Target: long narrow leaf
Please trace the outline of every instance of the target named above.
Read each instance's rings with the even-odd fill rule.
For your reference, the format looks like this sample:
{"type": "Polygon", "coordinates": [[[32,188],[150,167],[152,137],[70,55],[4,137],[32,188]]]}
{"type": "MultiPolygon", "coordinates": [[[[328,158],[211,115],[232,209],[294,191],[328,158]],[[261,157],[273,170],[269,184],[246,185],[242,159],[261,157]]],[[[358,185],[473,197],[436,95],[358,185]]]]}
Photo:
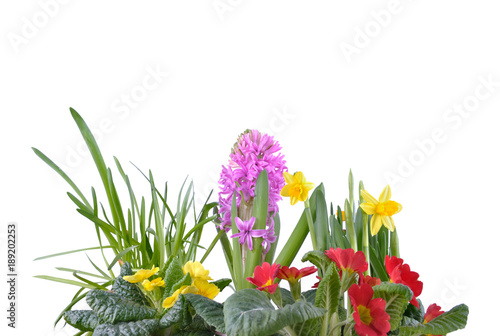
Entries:
{"type": "MultiPolygon", "coordinates": [[[[79,252],[92,250],[101,249],[101,248],[100,246],[96,247],[93,247],[80,249],[63,252],[58,253],[44,256],[34,259],[34,261],[45,259],[46,259],[63,255],[65,255],[79,252]]],[[[111,248],[111,246],[103,246],[102,248],[106,248],[111,248]]]]}

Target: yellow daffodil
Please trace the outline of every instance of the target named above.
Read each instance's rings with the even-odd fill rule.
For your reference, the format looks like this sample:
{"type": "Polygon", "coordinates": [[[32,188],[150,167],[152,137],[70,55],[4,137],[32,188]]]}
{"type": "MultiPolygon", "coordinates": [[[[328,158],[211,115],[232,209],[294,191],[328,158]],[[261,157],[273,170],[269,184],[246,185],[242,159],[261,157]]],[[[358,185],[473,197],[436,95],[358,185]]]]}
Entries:
{"type": "Polygon", "coordinates": [[[299,201],[306,201],[308,197],[308,192],[314,188],[314,184],[310,182],[307,182],[302,172],[298,171],[293,175],[285,171],[283,174],[286,184],[281,191],[281,196],[290,197],[290,201],[291,205],[295,205],[299,201]]]}
{"type": "Polygon", "coordinates": [[[157,273],[159,270],[159,268],[153,266],[151,270],[146,270],[142,269],[136,272],[134,275],[130,276],[123,276],[123,279],[131,283],[136,283],[141,282],[146,279],[157,273]]]}
{"type": "Polygon", "coordinates": [[[219,287],[213,284],[212,284],[205,280],[195,279],[192,285],[194,285],[199,291],[195,294],[198,294],[206,297],[210,299],[214,299],[219,293],[220,291],[219,287]]]}
{"type": "Polygon", "coordinates": [[[190,273],[191,278],[194,282],[195,279],[206,280],[212,280],[212,279],[209,275],[209,270],[205,270],[201,263],[197,261],[196,262],[188,261],[184,266],[183,268],[184,274],[190,273]]]}
{"type": "Polygon", "coordinates": [[[377,234],[383,224],[388,230],[393,231],[395,227],[392,215],[399,213],[402,209],[402,205],[394,201],[390,200],[391,196],[391,190],[388,184],[383,190],[379,197],[378,202],[374,197],[364,190],[360,191],[365,202],[359,205],[368,215],[372,215],[370,226],[372,236],[377,234]]]}
{"type": "Polygon", "coordinates": [[[188,286],[186,285],[180,288],[174,292],[171,296],[166,298],[162,304],[163,308],[167,309],[172,307],[174,305],[178,298],[180,294],[184,294],[191,293],[195,294],[199,291],[197,287],[193,285],[188,286]]]}
{"type": "Polygon", "coordinates": [[[162,281],[162,278],[157,278],[151,281],[147,280],[147,279],[142,282],[142,286],[147,290],[145,291],[152,291],[157,287],[165,287],[165,283],[163,279],[162,281]]]}

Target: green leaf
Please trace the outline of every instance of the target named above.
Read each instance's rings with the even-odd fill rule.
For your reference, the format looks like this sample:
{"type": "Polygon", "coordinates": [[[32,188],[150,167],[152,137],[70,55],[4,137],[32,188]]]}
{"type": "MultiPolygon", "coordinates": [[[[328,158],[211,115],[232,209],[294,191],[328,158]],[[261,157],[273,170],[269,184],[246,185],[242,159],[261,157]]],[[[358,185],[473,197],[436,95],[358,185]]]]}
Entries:
{"type": "Polygon", "coordinates": [[[93,331],[99,323],[99,319],[97,315],[91,310],[74,310],[70,311],[66,311],[64,314],[64,318],[67,323],[72,326],[82,331],[93,331]]]}
{"type": "Polygon", "coordinates": [[[325,312],[325,310],[303,301],[288,305],[281,309],[275,309],[265,294],[255,289],[243,289],[230,296],[226,301],[223,310],[227,336],[262,336],[272,334],[288,326],[322,316],[325,312]]]}
{"type": "MultiPolygon", "coordinates": [[[[91,250],[101,249],[101,247],[99,246],[97,247],[93,247],[80,249],[63,252],[58,253],[44,256],[34,259],[34,261],[50,258],[68,254],[91,250]]],[[[111,248],[111,246],[103,246],[102,248],[111,248]]]]}
{"type": "Polygon", "coordinates": [[[192,284],[192,280],[190,274],[191,273],[186,273],[178,282],[173,285],[169,294],[167,297],[173,295],[174,292],[179,289],[183,286],[188,286],[192,284]]]}
{"type": "Polygon", "coordinates": [[[391,283],[385,283],[373,287],[374,294],[374,298],[381,298],[385,300],[386,304],[386,311],[390,316],[391,330],[395,330],[399,327],[404,313],[413,295],[412,291],[406,286],[401,284],[391,283]]]}
{"type": "Polygon", "coordinates": [[[336,313],[339,305],[340,291],[341,286],[340,282],[340,278],[335,265],[331,263],[323,276],[322,280],[320,282],[316,293],[315,300],[315,306],[318,307],[325,308],[327,312],[323,319],[323,323],[327,323],[331,320],[332,315],[336,313]]]}
{"type": "Polygon", "coordinates": [[[156,309],[141,305],[131,300],[122,297],[115,293],[99,290],[92,290],[86,295],[86,300],[88,304],[97,315],[105,322],[112,323],[148,319],[155,317],[157,313],[156,309]]]}
{"type": "Polygon", "coordinates": [[[304,262],[308,261],[312,263],[314,265],[324,274],[329,265],[333,262],[325,255],[324,251],[313,250],[308,252],[303,256],[301,261],[304,262]]]}
{"type": "Polygon", "coordinates": [[[90,289],[94,289],[96,287],[94,286],[84,282],[80,282],[78,281],[61,278],[51,276],[41,275],[36,275],[34,277],[46,280],[68,284],[86,288],[90,289]]]}
{"type": "Polygon", "coordinates": [[[419,323],[415,323],[416,321],[410,318],[405,317],[404,324],[408,324],[409,319],[415,321],[409,325],[404,325],[399,328],[399,336],[415,336],[423,334],[440,335],[444,335],[466,327],[469,310],[467,306],[462,304],[455,307],[432,320],[426,324],[419,323]]]}
{"type": "Polygon", "coordinates": [[[115,264],[119,260],[126,254],[132,250],[138,247],[139,247],[139,245],[135,245],[130,247],[129,247],[125,249],[116,255],[115,257],[108,267],[108,270],[110,270],[115,264]]]}
{"type": "Polygon", "coordinates": [[[188,330],[186,331],[181,331],[176,333],[175,335],[178,336],[211,336],[215,335],[211,332],[207,330],[188,330]]]}
{"type": "Polygon", "coordinates": [[[315,298],[317,290],[318,289],[312,289],[307,291],[306,291],[302,293],[302,295],[305,299],[308,302],[314,304],[315,302],[315,298]]]}
{"type": "Polygon", "coordinates": [[[179,323],[181,327],[190,325],[192,320],[191,315],[189,312],[189,306],[187,301],[183,295],[179,295],[178,299],[174,304],[163,316],[160,320],[159,325],[160,329],[168,328],[174,325],[179,323]]]}
{"type": "Polygon", "coordinates": [[[231,284],[232,280],[228,278],[224,278],[211,282],[211,284],[213,284],[217,286],[221,292],[228,286],[231,284]]]}
{"type": "Polygon", "coordinates": [[[128,322],[122,322],[114,324],[107,323],[98,325],[94,331],[92,335],[93,336],[148,336],[152,334],[158,327],[158,319],[145,319],[143,320],[128,322]]]}
{"type": "Polygon", "coordinates": [[[321,191],[319,191],[316,198],[316,214],[315,219],[313,225],[314,225],[317,242],[317,249],[324,252],[327,248],[327,237],[329,236],[328,225],[328,213],[327,206],[325,198],[325,194],[321,191]]]}
{"type": "Polygon", "coordinates": [[[172,287],[177,283],[184,277],[184,273],[182,268],[177,258],[173,257],[168,266],[165,272],[164,280],[165,284],[165,292],[163,299],[170,296],[173,292],[172,287]]]}
{"type": "Polygon", "coordinates": [[[203,296],[195,294],[185,294],[184,296],[187,301],[192,305],[198,315],[202,317],[207,324],[214,327],[217,331],[221,333],[225,333],[223,306],[222,304],[203,296]]]}
{"type": "Polygon", "coordinates": [[[123,276],[128,276],[134,274],[128,261],[121,266],[120,276],[116,277],[112,287],[113,291],[117,294],[125,298],[135,302],[142,305],[148,305],[149,303],[147,299],[141,291],[136,284],[131,283],[123,279],[123,276]]]}

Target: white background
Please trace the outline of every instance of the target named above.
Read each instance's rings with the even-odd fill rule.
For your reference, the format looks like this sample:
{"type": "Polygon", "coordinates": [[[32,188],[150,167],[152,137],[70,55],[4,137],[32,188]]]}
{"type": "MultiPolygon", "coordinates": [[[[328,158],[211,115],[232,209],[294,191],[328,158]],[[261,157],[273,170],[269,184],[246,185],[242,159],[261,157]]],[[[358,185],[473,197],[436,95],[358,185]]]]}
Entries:
{"type": "MultiPolygon", "coordinates": [[[[120,159],[139,195],[149,196],[146,182],[128,161],[144,170],[151,169],[157,182],[169,181],[171,205],[175,206],[175,197],[186,174],[195,182],[198,196],[215,187],[221,164],[226,164],[230,149],[238,134],[249,127],[273,133],[282,146],[290,171],[302,170],[309,181],[326,184],[327,200],[340,205],[347,195],[347,176],[350,168],[376,198],[392,173],[393,199],[401,203],[405,209],[394,217],[400,236],[401,254],[425,284],[421,298],[426,306],[437,301],[447,310],[463,302],[470,306],[468,328],[453,335],[491,335],[488,324],[494,324],[499,296],[495,276],[499,232],[497,215],[498,163],[500,88],[499,6],[493,1],[266,1],[61,1],[29,1],[2,2],[0,10],[1,34],[1,132],[0,218],[3,256],[8,221],[18,222],[18,329],[6,328],[7,288],[3,275],[0,296],[2,335],[73,335],[71,327],[53,329],[53,322],[77,288],[38,279],[33,275],[72,276],[55,270],[55,266],[92,270],[84,254],[33,262],[38,256],[97,245],[93,225],[78,214],[66,194],[71,188],[30,150],[35,146],[63,167],[89,198],[91,185],[96,186],[101,200],[105,199],[96,170],[68,110],[75,107],[95,132],[107,164],[113,166],[113,155],[120,159]],[[160,73],[154,82],[151,72],[160,73]]],[[[297,221],[302,204],[291,207],[286,199],[281,204],[283,243],[297,221]]],[[[205,263],[214,278],[228,276],[219,246],[205,263]]],[[[211,227],[205,231],[209,240],[216,231],[211,227]]],[[[96,262],[100,255],[88,253],[96,262]]]]}

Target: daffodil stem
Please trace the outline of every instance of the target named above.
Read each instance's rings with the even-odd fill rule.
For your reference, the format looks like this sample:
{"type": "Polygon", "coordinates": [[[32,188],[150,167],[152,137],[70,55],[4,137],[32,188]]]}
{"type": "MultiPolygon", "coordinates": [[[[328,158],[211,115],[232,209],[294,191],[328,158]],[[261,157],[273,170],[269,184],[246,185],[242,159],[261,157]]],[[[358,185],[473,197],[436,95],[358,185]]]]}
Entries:
{"type": "Polygon", "coordinates": [[[313,248],[315,251],[317,248],[317,242],[312,215],[309,204],[309,199],[305,199],[307,200],[304,203],[305,207],[305,211],[308,225],[311,237],[313,248]]]}
{"type": "Polygon", "coordinates": [[[391,256],[395,256],[398,258],[400,257],[399,244],[399,240],[396,228],[394,228],[394,232],[393,230],[390,234],[390,242],[391,256]]]}
{"type": "Polygon", "coordinates": [[[371,275],[370,264],[370,256],[369,235],[368,216],[367,214],[363,212],[362,216],[363,226],[362,247],[363,252],[365,255],[368,266],[367,270],[363,273],[366,275],[371,275]]]}

